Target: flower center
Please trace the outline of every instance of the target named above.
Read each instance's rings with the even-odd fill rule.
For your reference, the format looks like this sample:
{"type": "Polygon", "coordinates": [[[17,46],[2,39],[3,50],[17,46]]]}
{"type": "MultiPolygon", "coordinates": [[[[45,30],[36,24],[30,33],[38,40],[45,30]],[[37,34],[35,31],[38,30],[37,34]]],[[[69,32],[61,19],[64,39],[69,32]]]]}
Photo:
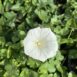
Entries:
{"type": "Polygon", "coordinates": [[[39,39],[36,43],[36,45],[39,49],[40,48],[44,47],[44,41],[40,40],[39,39]]]}

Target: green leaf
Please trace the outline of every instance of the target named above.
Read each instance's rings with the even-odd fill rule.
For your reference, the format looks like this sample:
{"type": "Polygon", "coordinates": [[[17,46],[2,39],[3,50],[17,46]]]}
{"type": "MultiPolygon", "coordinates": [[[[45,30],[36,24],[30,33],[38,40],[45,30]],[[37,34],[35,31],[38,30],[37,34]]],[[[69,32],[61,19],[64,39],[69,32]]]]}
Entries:
{"type": "Polygon", "coordinates": [[[39,69],[39,73],[45,73],[49,72],[52,73],[56,71],[56,70],[55,66],[53,62],[49,63],[47,62],[43,64],[42,64],[39,69]]]}
{"type": "Polygon", "coordinates": [[[28,58],[28,60],[27,65],[32,68],[37,68],[41,63],[38,61],[31,58],[28,58]]]}
{"type": "Polygon", "coordinates": [[[5,12],[4,15],[4,17],[8,19],[8,21],[14,20],[16,16],[17,15],[13,12],[5,12]]]}
{"type": "Polygon", "coordinates": [[[68,58],[69,57],[71,59],[77,59],[77,49],[71,49],[69,52],[68,58]]]}
{"type": "Polygon", "coordinates": [[[56,72],[53,77],[60,77],[56,72]]]}
{"type": "Polygon", "coordinates": [[[68,77],[77,77],[77,74],[73,73],[74,72],[69,72],[68,75],[68,77]]]}
{"type": "Polygon", "coordinates": [[[48,74],[43,74],[38,77],[48,77],[48,74]]]}
{"type": "Polygon", "coordinates": [[[6,72],[5,73],[3,77],[18,77],[19,73],[19,71],[16,66],[11,64],[7,64],[5,67],[6,72]]]}
{"type": "Polygon", "coordinates": [[[10,46],[7,51],[7,58],[10,58],[12,53],[10,46]]]}
{"type": "Polygon", "coordinates": [[[23,8],[19,5],[21,4],[19,3],[16,4],[11,7],[11,10],[19,11],[23,8]]]}
{"type": "Polygon", "coordinates": [[[3,14],[4,10],[2,3],[2,1],[0,0],[0,14],[3,14]]]}
{"type": "Polygon", "coordinates": [[[62,77],[63,77],[63,72],[64,72],[61,64],[58,62],[58,64],[56,66],[57,70],[60,72],[62,77]]]}
{"type": "Polygon", "coordinates": [[[37,4],[37,0],[32,0],[32,4],[35,5],[37,4]]]}
{"type": "Polygon", "coordinates": [[[62,61],[64,58],[59,50],[56,56],[56,60],[62,61]]]}
{"type": "Polygon", "coordinates": [[[42,21],[47,22],[49,17],[48,16],[46,11],[42,10],[40,10],[36,9],[35,12],[42,21]]]}
{"type": "Polygon", "coordinates": [[[26,77],[24,76],[29,77],[30,73],[30,71],[26,68],[22,69],[22,70],[19,77],[26,77]]]}
{"type": "Polygon", "coordinates": [[[6,42],[5,37],[0,37],[0,45],[2,45],[2,48],[4,46],[6,42]]]}

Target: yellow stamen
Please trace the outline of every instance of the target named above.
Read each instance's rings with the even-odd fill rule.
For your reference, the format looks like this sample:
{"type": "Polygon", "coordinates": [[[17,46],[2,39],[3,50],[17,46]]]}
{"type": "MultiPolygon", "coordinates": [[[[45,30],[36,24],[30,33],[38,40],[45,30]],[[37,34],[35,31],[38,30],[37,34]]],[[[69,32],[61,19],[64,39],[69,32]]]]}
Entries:
{"type": "Polygon", "coordinates": [[[36,42],[36,44],[38,48],[42,48],[44,45],[43,41],[40,40],[36,42]]]}

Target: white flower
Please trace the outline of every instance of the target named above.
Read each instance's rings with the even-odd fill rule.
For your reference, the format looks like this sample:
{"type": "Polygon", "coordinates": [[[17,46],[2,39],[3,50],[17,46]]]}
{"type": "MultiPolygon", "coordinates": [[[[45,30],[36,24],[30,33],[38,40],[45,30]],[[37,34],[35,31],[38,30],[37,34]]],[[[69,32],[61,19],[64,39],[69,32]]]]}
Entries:
{"type": "Polygon", "coordinates": [[[49,58],[51,58],[55,56],[57,52],[58,48],[58,45],[56,35],[52,32],[50,28],[42,28],[38,27],[38,28],[31,29],[28,33],[23,42],[24,46],[24,50],[25,54],[35,59],[39,60],[43,62],[49,58]]]}

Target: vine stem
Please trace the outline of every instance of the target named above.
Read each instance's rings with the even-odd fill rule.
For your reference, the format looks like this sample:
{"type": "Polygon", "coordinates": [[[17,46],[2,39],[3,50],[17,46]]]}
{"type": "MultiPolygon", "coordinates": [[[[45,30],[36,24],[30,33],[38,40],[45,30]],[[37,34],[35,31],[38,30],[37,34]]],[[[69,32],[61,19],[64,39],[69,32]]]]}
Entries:
{"type": "Polygon", "coordinates": [[[69,39],[71,35],[74,30],[74,28],[72,28],[69,35],[68,34],[68,39],[69,39]]]}

